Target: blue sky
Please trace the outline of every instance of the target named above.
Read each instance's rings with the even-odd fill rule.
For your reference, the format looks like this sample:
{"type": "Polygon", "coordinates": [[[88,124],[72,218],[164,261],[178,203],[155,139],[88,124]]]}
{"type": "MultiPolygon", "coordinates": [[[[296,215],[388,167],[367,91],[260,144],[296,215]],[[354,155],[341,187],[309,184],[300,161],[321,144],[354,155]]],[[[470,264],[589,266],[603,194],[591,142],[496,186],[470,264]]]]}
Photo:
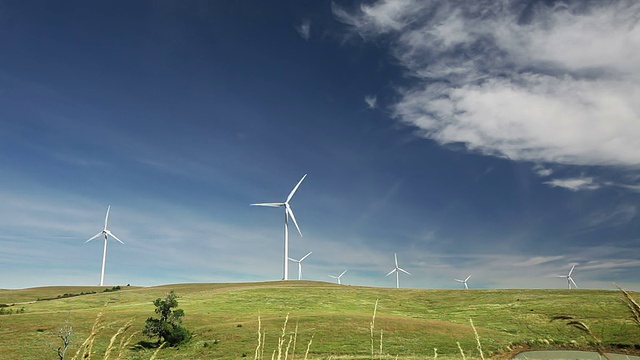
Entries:
{"type": "MultiPolygon", "coordinates": [[[[313,252],[303,263],[304,279],[327,281],[347,268],[342,284],[394,287],[393,254],[411,275],[400,278],[402,288],[461,288],[453,279],[470,275],[470,288],[563,288],[567,283],[558,277],[576,265],[573,277],[580,288],[614,288],[613,281],[630,290],[640,290],[640,227],[638,207],[640,196],[640,30],[640,6],[634,1],[593,2],[515,1],[436,2],[404,0],[318,2],[309,0],[278,3],[239,1],[155,1],[95,3],[1,2],[0,115],[0,289],[52,285],[94,285],[99,282],[102,242],[83,242],[101,229],[107,205],[111,205],[110,228],[125,244],[109,241],[105,284],[151,285],[186,282],[228,282],[278,280],[282,277],[283,209],[249,207],[249,203],[283,201],[302,175],[308,174],[291,203],[304,237],[291,232],[290,256],[297,258],[313,252]]],[[[296,277],[296,263],[290,263],[290,277],[296,277]]]]}

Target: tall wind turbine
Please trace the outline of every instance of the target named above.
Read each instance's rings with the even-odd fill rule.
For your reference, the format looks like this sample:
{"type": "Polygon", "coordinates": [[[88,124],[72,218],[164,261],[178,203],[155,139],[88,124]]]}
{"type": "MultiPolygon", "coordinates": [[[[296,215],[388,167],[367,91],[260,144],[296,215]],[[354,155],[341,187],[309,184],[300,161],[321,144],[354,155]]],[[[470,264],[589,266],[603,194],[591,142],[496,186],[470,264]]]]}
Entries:
{"type": "Polygon", "coordinates": [[[559,275],[556,277],[562,278],[566,278],[567,280],[568,285],[568,289],[570,289],[572,288],[572,284],[576,289],[578,288],[576,283],[575,282],[572,278],[571,275],[575,267],[575,265],[574,264],[567,275],[559,275]]]}
{"type": "Polygon", "coordinates": [[[465,289],[469,289],[468,288],[467,282],[471,276],[470,274],[466,279],[462,280],[458,279],[454,279],[455,281],[463,283],[465,289]]]}
{"type": "Polygon", "coordinates": [[[395,264],[395,268],[386,275],[387,276],[388,276],[395,272],[396,274],[396,288],[399,288],[399,272],[403,272],[407,274],[407,275],[411,275],[410,273],[403,269],[398,266],[397,255],[398,254],[394,254],[395,264]]]}
{"type": "Polygon", "coordinates": [[[285,208],[284,240],[283,280],[288,280],[288,240],[289,236],[288,229],[288,220],[290,216],[293,222],[302,238],[302,234],[299,227],[297,223],[293,212],[289,203],[291,199],[297,190],[300,185],[307,175],[306,173],[300,180],[290,193],[285,201],[286,202],[268,203],[261,203],[251,204],[251,206],[281,207],[285,208]]]}
{"type": "Polygon", "coordinates": [[[110,205],[109,204],[106,214],[104,226],[103,230],[92,237],[85,242],[86,243],[97,238],[102,235],[104,235],[104,245],[102,265],[100,284],[100,286],[104,286],[104,279],[106,259],[107,249],[107,244],[108,236],[112,237],[122,244],[125,244],[121,240],[114,235],[111,231],[107,229],[109,213],[110,209],[110,205]]]}
{"type": "Polygon", "coordinates": [[[307,254],[299,260],[293,259],[294,258],[290,258],[288,259],[292,261],[298,263],[298,280],[301,280],[302,278],[302,261],[309,256],[312,252],[310,252],[307,254]]]}
{"type": "Polygon", "coordinates": [[[341,277],[348,271],[346,270],[344,271],[340,274],[341,275],[335,276],[330,275],[328,276],[337,280],[337,284],[341,284],[341,277]]]}

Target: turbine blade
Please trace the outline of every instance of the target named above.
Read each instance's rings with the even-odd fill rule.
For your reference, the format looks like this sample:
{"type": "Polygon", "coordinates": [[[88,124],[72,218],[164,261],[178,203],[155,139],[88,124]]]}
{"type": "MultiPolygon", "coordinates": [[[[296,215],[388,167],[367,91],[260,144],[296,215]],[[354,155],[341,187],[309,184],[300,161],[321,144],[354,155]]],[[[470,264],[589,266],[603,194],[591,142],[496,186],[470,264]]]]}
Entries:
{"type": "Polygon", "coordinates": [[[576,287],[574,288],[578,288],[577,285],[574,280],[570,277],[569,278],[569,279],[573,285],[576,287]]]}
{"type": "Polygon", "coordinates": [[[295,262],[299,262],[299,261],[290,257],[288,259],[291,261],[295,262]]]}
{"type": "Polygon", "coordinates": [[[110,205],[109,205],[106,213],[105,220],[104,229],[107,229],[108,222],[108,218],[110,209],[110,205]]]}
{"type": "Polygon", "coordinates": [[[392,274],[397,271],[397,268],[394,268],[393,270],[389,272],[386,276],[388,276],[392,274]]]}
{"type": "Polygon", "coordinates": [[[335,279],[339,278],[337,276],[327,275],[330,277],[335,279]]]}
{"type": "Polygon", "coordinates": [[[464,283],[464,281],[459,279],[453,279],[458,282],[464,283]]]}
{"type": "Polygon", "coordinates": [[[123,244],[124,244],[123,242],[112,233],[108,230],[105,230],[106,234],[107,234],[115,239],[119,242],[123,244]]]}
{"type": "Polygon", "coordinates": [[[301,237],[303,237],[303,236],[299,227],[296,220],[292,210],[289,204],[287,203],[285,203],[285,210],[289,215],[293,221],[301,237]]]}
{"type": "Polygon", "coordinates": [[[313,252],[309,252],[308,254],[303,257],[299,260],[301,262],[313,252]]]}
{"type": "Polygon", "coordinates": [[[402,272],[403,272],[408,275],[412,275],[410,273],[403,269],[398,267],[397,269],[402,272]]]}
{"type": "Polygon", "coordinates": [[[348,271],[346,270],[342,272],[339,276],[340,277],[341,277],[348,271]]]}
{"type": "Polygon", "coordinates": [[[465,282],[467,282],[471,276],[470,274],[464,281],[465,282]]]}
{"type": "Polygon", "coordinates": [[[287,198],[285,202],[288,203],[291,199],[297,190],[300,185],[306,177],[307,175],[306,173],[300,180],[290,193],[287,198]]]}
{"type": "Polygon", "coordinates": [[[102,235],[102,232],[100,232],[98,233],[86,241],[84,242],[87,243],[90,241],[95,239],[101,235],[102,235]]]}
{"type": "Polygon", "coordinates": [[[394,253],[395,264],[396,268],[398,267],[397,254],[394,253]]]}
{"type": "Polygon", "coordinates": [[[568,275],[569,277],[571,275],[575,267],[575,265],[573,265],[568,275]]]}
{"type": "Polygon", "coordinates": [[[257,206],[274,207],[279,207],[284,206],[284,203],[253,203],[255,204],[250,204],[250,206],[257,206]]]}

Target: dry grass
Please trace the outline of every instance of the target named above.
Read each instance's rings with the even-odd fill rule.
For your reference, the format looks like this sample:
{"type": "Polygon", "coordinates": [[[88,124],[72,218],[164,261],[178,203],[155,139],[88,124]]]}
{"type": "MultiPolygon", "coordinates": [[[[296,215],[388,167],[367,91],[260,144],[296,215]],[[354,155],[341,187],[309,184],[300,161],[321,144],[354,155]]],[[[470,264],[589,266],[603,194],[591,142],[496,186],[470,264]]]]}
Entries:
{"type": "Polygon", "coordinates": [[[640,326],[640,306],[632,297],[626,290],[616,285],[620,291],[624,294],[626,301],[627,305],[631,311],[632,315],[633,318],[637,325],[640,326]]]}
{"type": "MultiPolygon", "coordinates": [[[[96,317],[90,332],[86,339],[84,340],[71,360],[77,360],[78,358],[84,360],[90,360],[93,354],[93,347],[97,336],[99,332],[109,326],[102,323],[104,311],[108,303],[106,303],[96,317]]],[[[123,358],[124,351],[129,345],[135,333],[131,334],[126,338],[123,336],[132,325],[132,321],[129,320],[115,332],[113,336],[111,336],[109,343],[102,358],[103,360],[107,360],[110,358],[112,351],[117,351],[118,355],[116,359],[119,360],[123,358]],[[116,342],[120,336],[120,343],[116,347],[116,342]]]]}
{"type": "Polygon", "coordinates": [[[475,339],[477,343],[477,348],[479,352],[481,359],[483,360],[485,359],[484,356],[478,332],[473,323],[473,320],[470,318],[469,320],[475,336],[475,339]]]}
{"type": "Polygon", "coordinates": [[[466,358],[463,350],[459,342],[457,340],[456,342],[457,346],[460,352],[461,356],[463,360],[466,360],[466,358]]]}
{"type": "MultiPolygon", "coordinates": [[[[371,356],[373,359],[374,355],[374,337],[375,321],[378,303],[378,299],[377,298],[374,307],[374,309],[372,319],[370,323],[370,332],[371,352],[371,356]]],[[[383,344],[379,345],[382,346],[382,345],[383,344]]]]}

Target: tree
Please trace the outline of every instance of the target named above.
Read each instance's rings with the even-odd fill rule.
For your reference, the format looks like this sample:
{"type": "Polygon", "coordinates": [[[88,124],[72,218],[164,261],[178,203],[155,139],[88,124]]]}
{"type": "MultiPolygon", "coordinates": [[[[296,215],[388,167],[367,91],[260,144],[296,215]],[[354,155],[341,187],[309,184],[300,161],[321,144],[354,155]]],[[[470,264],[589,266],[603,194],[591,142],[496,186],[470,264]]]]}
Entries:
{"type": "Polygon", "coordinates": [[[149,317],[145,322],[145,327],[142,334],[151,337],[158,337],[158,343],[167,342],[169,346],[176,345],[189,339],[191,335],[189,331],[181,325],[182,318],[185,312],[181,309],[173,309],[178,307],[177,295],[173,290],[166,294],[164,299],[158,298],[152,303],[156,306],[155,313],[159,315],[159,318],[149,317]]]}
{"type": "Polygon", "coordinates": [[[66,323],[59,329],[57,337],[61,340],[61,346],[56,347],[50,344],[49,347],[57,353],[59,360],[65,360],[65,355],[68,348],[70,344],[73,331],[73,327],[69,324],[69,320],[67,317],[66,323]]]}

